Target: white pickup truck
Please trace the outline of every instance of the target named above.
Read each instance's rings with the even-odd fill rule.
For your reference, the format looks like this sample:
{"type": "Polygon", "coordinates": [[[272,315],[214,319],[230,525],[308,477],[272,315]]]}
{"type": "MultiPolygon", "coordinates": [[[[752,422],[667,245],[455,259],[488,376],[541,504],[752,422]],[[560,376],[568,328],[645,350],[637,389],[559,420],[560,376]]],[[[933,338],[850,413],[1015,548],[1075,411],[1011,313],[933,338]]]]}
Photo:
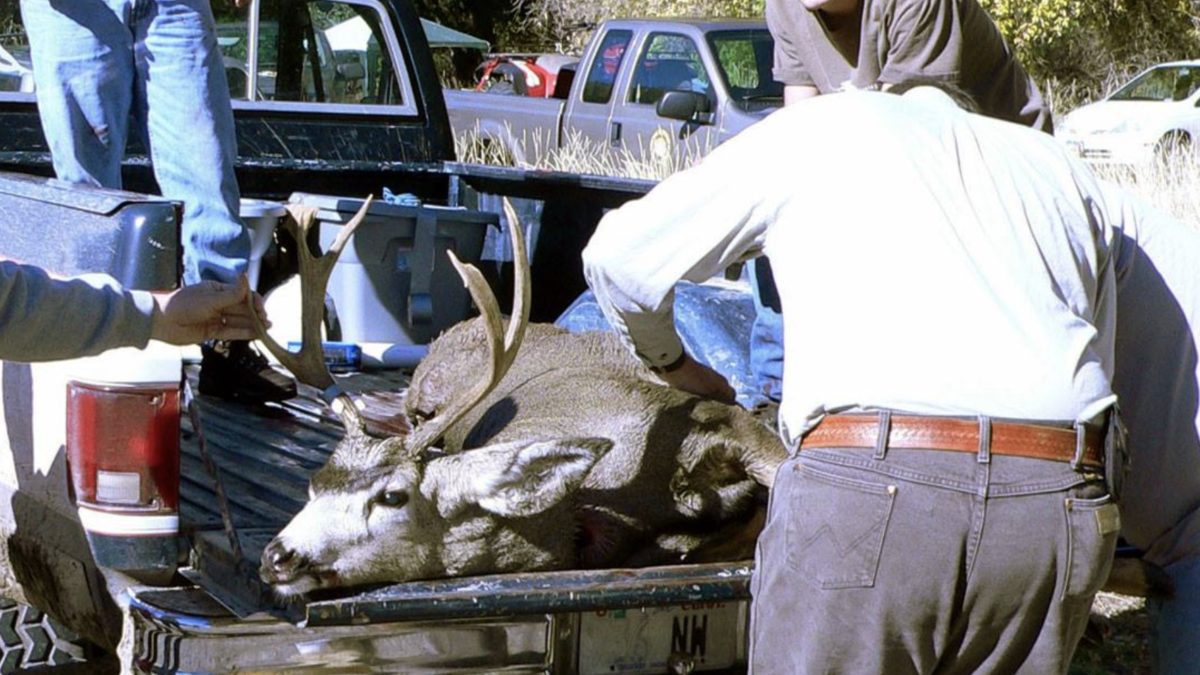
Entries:
{"type": "Polygon", "coordinates": [[[773,40],[763,20],[632,19],[606,21],[595,30],[578,64],[560,69],[552,98],[540,98],[484,92],[443,90],[455,138],[467,146],[493,144],[505,150],[518,165],[535,165],[550,152],[569,143],[582,142],[586,149],[642,161],[673,160],[677,167],[701,155],[782,105],[782,85],[772,80],[773,40]]]}

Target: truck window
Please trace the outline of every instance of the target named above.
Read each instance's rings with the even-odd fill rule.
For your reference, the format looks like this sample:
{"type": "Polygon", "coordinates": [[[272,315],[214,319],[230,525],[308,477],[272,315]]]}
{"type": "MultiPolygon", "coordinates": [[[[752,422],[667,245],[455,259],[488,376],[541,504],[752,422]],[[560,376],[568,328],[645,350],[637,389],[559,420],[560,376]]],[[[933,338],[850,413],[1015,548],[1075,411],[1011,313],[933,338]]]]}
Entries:
{"type": "Polygon", "coordinates": [[[34,92],[34,85],[28,40],[22,24],[15,20],[9,25],[0,25],[0,92],[34,92]]]}
{"type": "Polygon", "coordinates": [[[405,105],[404,88],[397,83],[397,70],[389,52],[380,21],[380,8],[377,2],[346,2],[278,0],[264,0],[261,4],[258,32],[257,75],[253,93],[249,81],[248,27],[245,21],[218,21],[218,41],[222,50],[232,97],[237,100],[397,106],[405,105]]]}
{"type": "Polygon", "coordinates": [[[597,50],[589,69],[582,97],[584,102],[593,103],[606,103],[610,100],[616,76],[626,49],[632,36],[632,30],[612,30],[605,35],[597,50]]]}
{"type": "Polygon", "coordinates": [[[631,103],[655,105],[665,92],[674,90],[701,93],[713,99],[710,80],[699,51],[691,38],[680,34],[654,33],[648,39],[637,64],[628,99],[631,103]]]}
{"type": "Polygon", "coordinates": [[[774,44],[769,31],[764,29],[714,31],[707,36],[712,51],[716,58],[719,74],[725,84],[732,102],[739,107],[748,111],[782,105],[783,85],[774,80],[772,75],[774,44]]]}

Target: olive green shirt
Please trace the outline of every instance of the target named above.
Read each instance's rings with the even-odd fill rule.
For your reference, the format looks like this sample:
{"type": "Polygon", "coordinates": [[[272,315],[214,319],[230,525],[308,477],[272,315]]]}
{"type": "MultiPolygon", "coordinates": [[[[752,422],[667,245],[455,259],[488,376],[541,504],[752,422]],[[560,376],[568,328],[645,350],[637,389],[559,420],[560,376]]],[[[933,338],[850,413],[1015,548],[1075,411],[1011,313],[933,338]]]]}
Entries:
{"type": "Polygon", "coordinates": [[[823,94],[850,89],[870,89],[919,77],[951,82],[972,94],[983,114],[1052,132],[1050,113],[1039,91],[1014,56],[993,21],[975,0],[861,0],[857,51],[851,58],[840,52],[820,12],[808,10],[799,0],[766,0],[766,18],[775,41],[774,78],[785,85],[813,86],[823,94]]]}

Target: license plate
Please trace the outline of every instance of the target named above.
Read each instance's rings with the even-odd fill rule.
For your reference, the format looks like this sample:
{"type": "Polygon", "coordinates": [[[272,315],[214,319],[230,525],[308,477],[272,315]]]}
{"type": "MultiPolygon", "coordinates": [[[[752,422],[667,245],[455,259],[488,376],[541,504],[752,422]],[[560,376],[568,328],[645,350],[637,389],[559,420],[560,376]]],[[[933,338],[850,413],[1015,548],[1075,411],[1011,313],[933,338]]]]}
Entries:
{"type": "Polygon", "coordinates": [[[579,672],[583,675],[622,673],[666,673],[673,655],[691,659],[697,671],[728,668],[737,664],[744,654],[742,646],[746,633],[746,602],[720,602],[688,604],[678,606],[596,611],[582,614],[580,624],[579,672]]]}

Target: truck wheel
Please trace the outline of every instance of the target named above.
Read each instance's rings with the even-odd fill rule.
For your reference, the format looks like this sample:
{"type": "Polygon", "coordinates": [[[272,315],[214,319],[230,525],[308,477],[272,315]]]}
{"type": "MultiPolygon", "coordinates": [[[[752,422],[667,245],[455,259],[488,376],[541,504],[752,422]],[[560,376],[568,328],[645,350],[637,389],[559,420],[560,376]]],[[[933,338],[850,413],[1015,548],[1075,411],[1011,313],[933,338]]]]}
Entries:
{"type": "Polygon", "coordinates": [[[36,608],[5,598],[0,598],[0,673],[10,673],[33,667],[57,666],[83,662],[99,651],[73,632],[36,608]]]}

